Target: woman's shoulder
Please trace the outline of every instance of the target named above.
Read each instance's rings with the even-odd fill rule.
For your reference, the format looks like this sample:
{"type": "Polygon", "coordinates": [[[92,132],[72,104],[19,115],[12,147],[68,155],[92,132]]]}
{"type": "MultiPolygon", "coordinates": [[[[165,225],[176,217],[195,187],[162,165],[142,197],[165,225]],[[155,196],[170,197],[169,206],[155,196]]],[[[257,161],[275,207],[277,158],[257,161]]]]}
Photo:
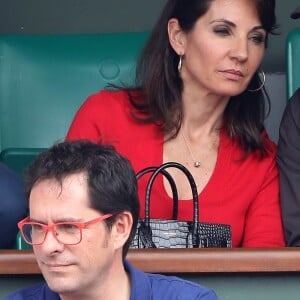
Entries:
{"type": "Polygon", "coordinates": [[[82,118],[94,119],[96,120],[110,118],[113,116],[116,118],[122,118],[122,116],[126,118],[130,115],[130,111],[132,110],[130,100],[127,92],[123,90],[101,90],[97,92],[88,96],[84,102],[81,105],[76,115],[82,118]]]}
{"type": "Polygon", "coordinates": [[[275,142],[271,140],[266,130],[265,129],[261,132],[261,136],[263,140],[266,151],[266,155],[262,156],[260,151],[256,150],[258,151],[251,152],[248,156],[237,141],[233,141],[227,133],[223,131],[222,136],[223,141],[222,144],[226,151],[231,153],[234,160],[248,162],[254,163],[255,161],[260,164],[263,162],[267,163],[272,161],[275,159],[277,150],[277,146],[275,142]]]}
{"type": "Polygon", "coordinates": [[[112,106],[122,106],[124,105],[129,106],[130,104],[128,93],[124,90],[101,90],[89,96],[88,97],[84,103],[85,106],[100,107],[104,107],[108,108],[112,106]]]}

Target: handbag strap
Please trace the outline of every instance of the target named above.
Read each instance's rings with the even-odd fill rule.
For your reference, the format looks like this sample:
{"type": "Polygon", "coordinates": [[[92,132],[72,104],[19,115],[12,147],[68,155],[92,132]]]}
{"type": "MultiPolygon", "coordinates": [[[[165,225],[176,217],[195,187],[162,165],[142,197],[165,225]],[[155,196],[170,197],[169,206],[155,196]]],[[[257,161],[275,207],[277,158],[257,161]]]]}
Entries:
{"type": "Polygon", "coordinates": [[[146,190],[145,207],[145,224],[150,226],[150,196],[152,188],[154,181],[158,174],[162,173],[166,168],[174,167],[182,171],[186,176],[190,185],[192,193],[193,203],[193,222],[195,230],[199,229],[198,228],[199,207],[198,198],[198,193],[195,181],[192,175],[188,169],[181,164],[180,164],[176,162],[167,162],[156,168],[156,169],[152,174],[148,182],[146,190]]]}
{"type": "MultiPolygon", "coordinates": [[[[162,169],[160,173],[166,177],[171,187],[173,198],[173,206],[172,219],[175,220],[177,219],[178,213],[178,193],[177,188],[175,182],[173,178],[166,170],[162,169]]],[[[138,172],[136,175],[137,180],[145,174],[147,173],[154,172],[159,168],[157,167],[146,167],[138,172]]],[[[150,195],[150,191],[146,192],[145,203],[147,203],[147,196],[149,199],[150,195]]]]}

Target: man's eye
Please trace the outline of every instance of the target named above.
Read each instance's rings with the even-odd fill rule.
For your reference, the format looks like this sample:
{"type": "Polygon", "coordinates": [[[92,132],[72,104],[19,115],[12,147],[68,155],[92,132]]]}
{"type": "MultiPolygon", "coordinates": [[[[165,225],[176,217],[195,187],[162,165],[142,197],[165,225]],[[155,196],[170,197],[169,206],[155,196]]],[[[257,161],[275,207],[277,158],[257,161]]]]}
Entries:
{"type": "Polygon", "coordinates": [[[32,224],[31,226],[33,231],[37,232],[41,232],[44,231],[42,226],[37,224],[32,224]]]}
{"type": "Polygon", "coordinates": [[[57,226],[60,231],[69,232],[71,233],[74,232],[78,231],[78,227],[76,225],[69,223],[65,223],[67,224],[61,224],[57,226]]]}

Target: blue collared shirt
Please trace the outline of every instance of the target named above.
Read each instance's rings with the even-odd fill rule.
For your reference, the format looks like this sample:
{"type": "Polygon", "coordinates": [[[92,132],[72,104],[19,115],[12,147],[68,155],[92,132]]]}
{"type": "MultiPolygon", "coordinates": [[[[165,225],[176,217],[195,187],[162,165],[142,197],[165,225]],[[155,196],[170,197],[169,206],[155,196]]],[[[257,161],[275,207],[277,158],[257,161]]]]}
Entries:
{"type": "MultiPolygon", "coordinates": [[[[216,295],[212,290],[192,282],[184,280],[180,278],[172,276],[168,276],[157,274],[153,274],[145,273],[134,268],[127,262],[125,262],[125,269],[129,272],[131,280],[131,293],[130,300],[216,300],[218,299],[216,295]]],[[[42,283],[37,285],[23,289],[5,297],[4,300],[61,300],[58,294],[51,291],[46,283],[42,283]]]]}

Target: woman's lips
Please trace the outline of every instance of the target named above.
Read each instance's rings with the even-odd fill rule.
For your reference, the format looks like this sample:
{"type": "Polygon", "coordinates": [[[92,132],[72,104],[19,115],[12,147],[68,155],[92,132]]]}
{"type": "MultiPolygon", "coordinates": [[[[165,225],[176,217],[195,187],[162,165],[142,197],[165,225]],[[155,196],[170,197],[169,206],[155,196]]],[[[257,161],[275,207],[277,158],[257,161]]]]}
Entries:
{"type": "Polygon", "coordinates": [[[227,70],[220,71],[223,75],[223,76],[230,80],[237,81],[244,77],[244,75],[241,71],[237,70],[232,70],[231,69],[227,70]]]}

